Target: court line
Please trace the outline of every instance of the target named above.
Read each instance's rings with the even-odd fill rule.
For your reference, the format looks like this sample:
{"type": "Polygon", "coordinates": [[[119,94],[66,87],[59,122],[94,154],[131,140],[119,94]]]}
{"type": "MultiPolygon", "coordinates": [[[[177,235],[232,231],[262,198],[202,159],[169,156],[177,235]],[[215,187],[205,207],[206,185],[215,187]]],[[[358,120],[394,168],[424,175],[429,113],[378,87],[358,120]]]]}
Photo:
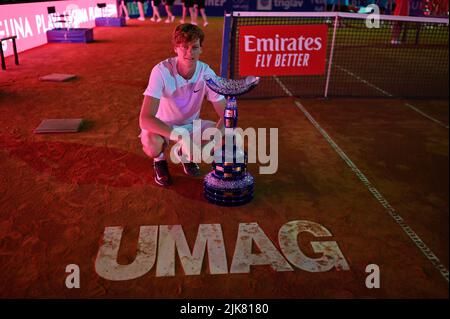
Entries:
{"type": "MultiPolygon", "coordinates": [[[[364,79],[348,70],[336,64],[335,65],[335,66],[361,82],[367,85],[368,86],[373,88],[380,92],[389,97],[394,97],[393,95],[386,91],[380,88],[364,79]]],[[[432,121],[445,128],[449,129],[449,126],[445,124],[433,117],[427,114],[409,103],[405,103],[406,106],[418,113],[424,117],[432,121]]]]}
{"type": "Polygon", "coordinates": [[[348,74],[352,76],[361,82],[377,90],[385,95],[389,97],[393,97],[393,95],[386,91],[369,82],[355,74],[348,70],[336,64],[334,65],[337,67],[348,74]]]}
{"type": "MultiPolygon", "coordinates": [[[[433,265],[435,269],[437,269],[447,282],[449,282],[449,272],[434,253],[423,241],[417,234],[404,220],[395,210],[379,191],[377,190],[363,173],[334,141],[328,134],[309,113],[299,101],[295,100],[294,102],[297,106],[323,137],[338,154],[351,169],[359,179],[385,210],[394,220],[433,265]]],[[[294,97],[287,87],[284,85],[278,77],[274,76],[274,78],[281,87],[290,97],[294,97]]]]}
{"type": "Polygon", "coordinates": [[[449,129],[449,126],[434,118],[425,113],[419,109],[408,103],[406,103],[404,104],[418,113],[432,121],[433,121],[439,125],[443,126],[445,128],[449,129]]]}

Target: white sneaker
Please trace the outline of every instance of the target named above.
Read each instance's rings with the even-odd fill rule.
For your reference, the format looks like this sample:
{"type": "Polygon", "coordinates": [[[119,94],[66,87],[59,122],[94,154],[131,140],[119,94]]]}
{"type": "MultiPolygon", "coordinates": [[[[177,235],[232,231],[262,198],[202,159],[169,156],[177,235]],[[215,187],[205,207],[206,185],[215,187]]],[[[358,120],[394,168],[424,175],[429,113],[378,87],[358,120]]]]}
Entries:
{"type": "Polygon", "coordinates": [[[197,25],[197,22],[191,22],[192,25],[197,25]]]}
{"type": "Polygon", "coordinates": [[[170,17],[169,19],[168,17],[165,21],[165,23],[171,23],[170,17]]]}
{"type": "Polygon", "coordinates": [[[145,21],[145,18],[141,17],[139,17],[138,20],[141,21],[145,21]]]}
{"type": "Polygon", "coordinates": [[[161,18],[157,18],[156,22],[158,23],[163,20],[161,18]]]}
{"type": "Polygon", "coordinates": [[[174,22],[175,21],[175,17],[173,14],[171,17],[171,22],[174,22]]]}
{"type": "Polygon", "coordinates": [[[157,21],[156,20],[155,16],[154,18],[153,16],[150,20],[153,22],[157,21]]]}
{"type": "Polygon", "coordinates": [[[204,22],[203,26],[206,27],[208,24],[208,22],[204,22]]]}
{"type": "Polygon", "coordinates": [[[180,24],[184,24],[185,22],[185,20],[184,19],[180,19],[180,24]]]}

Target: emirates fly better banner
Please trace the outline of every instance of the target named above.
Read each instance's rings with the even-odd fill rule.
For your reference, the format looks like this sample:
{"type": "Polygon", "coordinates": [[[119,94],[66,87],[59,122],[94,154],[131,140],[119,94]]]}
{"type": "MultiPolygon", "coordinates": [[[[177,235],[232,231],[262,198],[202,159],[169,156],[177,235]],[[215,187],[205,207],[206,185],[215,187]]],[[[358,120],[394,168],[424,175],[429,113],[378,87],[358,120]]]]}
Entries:
{"type": "Polygon", "coordinates": [[[240,26],[239,51],[239,72],[240,76],[254,75],[254,76],[277,75],[323,75],[325,72],[328,26],[324,24],[319,24],[315,25],[297,25],[293,26],[285,25],[255,26],[240,26]]]}

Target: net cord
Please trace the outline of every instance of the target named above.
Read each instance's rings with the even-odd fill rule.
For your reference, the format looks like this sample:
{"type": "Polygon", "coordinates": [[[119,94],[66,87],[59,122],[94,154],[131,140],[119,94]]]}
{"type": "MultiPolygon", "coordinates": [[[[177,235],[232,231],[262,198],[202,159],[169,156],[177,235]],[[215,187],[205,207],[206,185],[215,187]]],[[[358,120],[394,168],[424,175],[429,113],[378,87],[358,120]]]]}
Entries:
{"type": "MultiPolygon", "coordinates": [[[[342,12],[255,12],[247,11],[243,12],[237,11],[233,13],[233,17],[249,17],[247,18],[256,17],[296,17],[300,18],[305,17],[327,17],[331,18],[338,17],[342,18],[359,19],[368,19],[369,14],[346,13],[342,12]]],[[[426,23],[445,24],[449,24],[449,18],[433,18],[417,17],[401,16],[383,15],[379,15],[381,21],[382,20],[400,21],[409,22],[421,22],[426,23]]]]}

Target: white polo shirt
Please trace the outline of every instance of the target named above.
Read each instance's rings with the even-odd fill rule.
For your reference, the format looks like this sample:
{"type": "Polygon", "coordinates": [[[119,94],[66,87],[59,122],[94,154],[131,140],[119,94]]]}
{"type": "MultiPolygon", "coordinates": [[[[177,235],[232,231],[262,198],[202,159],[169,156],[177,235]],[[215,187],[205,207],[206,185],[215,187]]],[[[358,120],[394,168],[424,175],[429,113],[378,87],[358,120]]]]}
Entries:
{"type": "Polygon", "coordinates": [[[177,56],[163,61],[156,65],[152,70],[147,88],[143,94],[149,96],[160,99],[160,104],[156,117],[167,124],[172,126],[174,125],[179,126],[189,124],[199,118],[202,102],[205,95],[209,101],[216,102],[225,98],[223,96],[214,92],[207,87],[203,79],[204,74],[215,75],[214,71],[206,64],[200,61],[197,62],[196,69],[193,76],[188,80],[184,79],[177,71],[177,56]]]}

